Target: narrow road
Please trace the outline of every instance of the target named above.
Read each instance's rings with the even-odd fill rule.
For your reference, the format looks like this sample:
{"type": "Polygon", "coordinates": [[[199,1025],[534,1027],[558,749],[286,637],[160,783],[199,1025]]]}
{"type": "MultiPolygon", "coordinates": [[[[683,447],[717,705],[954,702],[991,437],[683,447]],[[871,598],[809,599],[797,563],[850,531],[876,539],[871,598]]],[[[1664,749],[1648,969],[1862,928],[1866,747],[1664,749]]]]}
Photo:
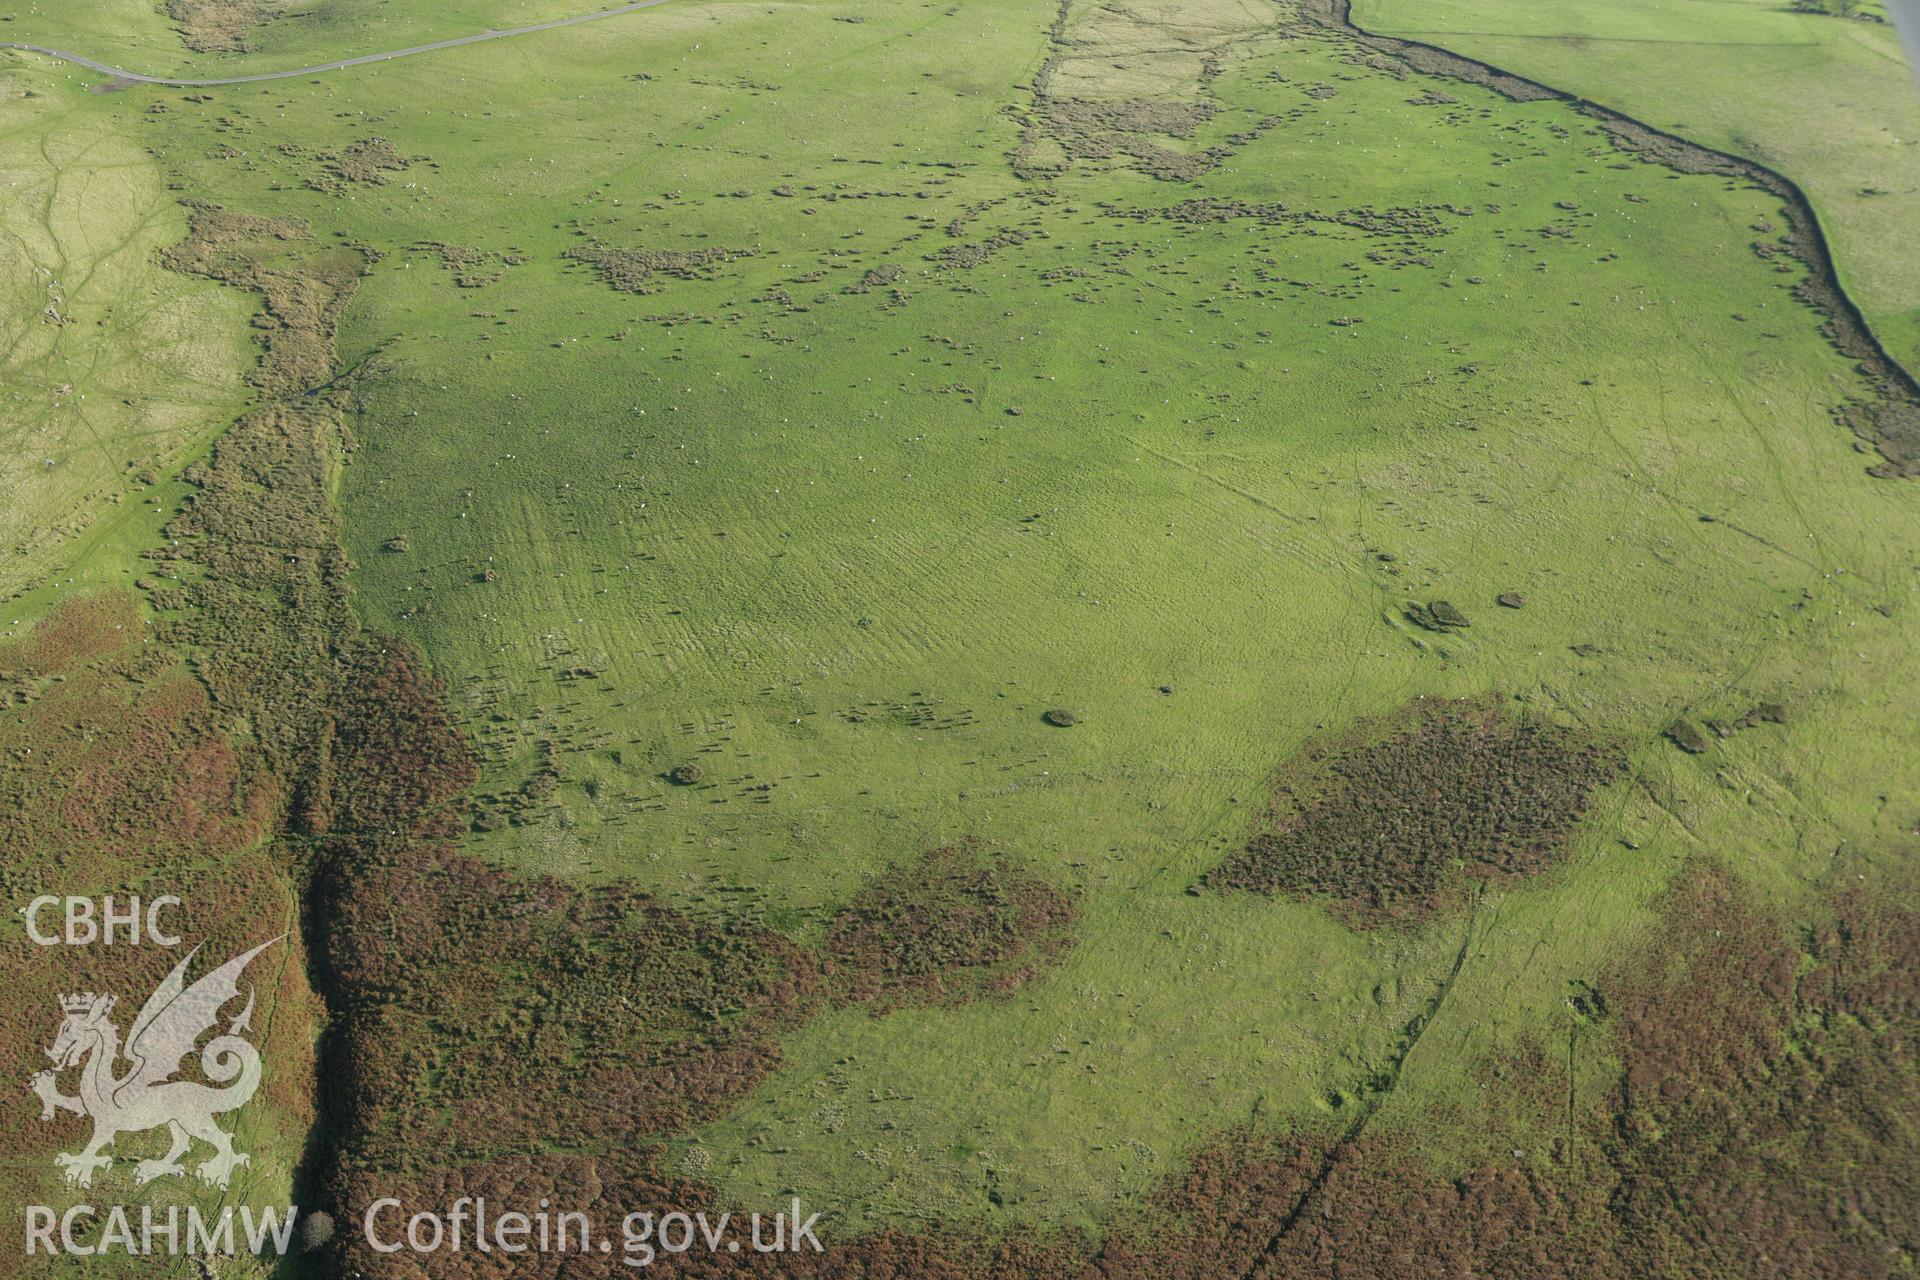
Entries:
{"type": "Polygon", "coordinates": [[[208,79],[172,78],[128,71],[78,54],[31,43],[0,41],[0,48],[28,51],[54,57],[116,77],[122,81],[174,87],[214,87],[294,78],[416,55],[449,48],[512,37],[602,20],[662,4],[667,0],[637,0],[633,3],[587,14],[517,28],[488,31],[390,51],[348,58],[296,69],[208,79]]]}

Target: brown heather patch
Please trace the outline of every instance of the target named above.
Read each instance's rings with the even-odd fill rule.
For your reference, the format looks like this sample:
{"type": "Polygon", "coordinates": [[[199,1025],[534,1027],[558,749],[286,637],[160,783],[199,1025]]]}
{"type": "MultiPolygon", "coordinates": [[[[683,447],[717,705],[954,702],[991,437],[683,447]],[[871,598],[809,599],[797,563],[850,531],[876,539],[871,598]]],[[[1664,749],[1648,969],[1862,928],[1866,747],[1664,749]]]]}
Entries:
{"type": "MultiPolygon", "coordinates": [[[[14,910],[41,893],[156,897],[168,893],[184,900],[164,921],[214,957],[230,956],[288,930],[293,932],[248,975],[258,996],[255,1022],[263,1054],[273,1065],[260,1095],[267,1105],[254,1113],[282,1160],[297,1156],[313,1123],[313,1029],[322,1013],[309,986],[295,895],[282,850],[261,842],[275,830],[281,797],[273,778],[246,771],[232,741],[220,730],[204,690],[176,654],[154,641],[131,596],[118,592],[66,600],[24,638],[0,645],[0,670],[21,671],[26,698],[0,710],[0,897],[14,910]]],[[[122,1024],[186,951],[143,945],[39,947],[18,927],[0,945],[0,1069],[22,1092],[0,1119],[0,1191],[13,1203],[64,1203],[52,1154],[83,1145],[87,1122],[63,1112],[45,1124],[24,1083],[48,1064],[43,1054],[60,1022],[59,995],[76,989],[118,993],[122,1024]]],[[[43,916],[42,927],[59,931],[58,909],[43,916]]],[[[129,1137],[118,1148],[125,1155],[143,1140],[129,1137]]]]}
{"type": "Polygon", "coordinates": [[[1040,175],[1025,159],[1042,139],[1057,144],[1068,161],[1126,159],[1141,171],[1168,181],[1194,181],[1214,169],[1232,152],[1225,146],[1189,152],[1173,150],[1153,140],[1154,136],[1182,140],[1191,139],[1199,127],[1214,117],[1219,108],[1211,102],[1172,102],[1142,99],[1100,101],[1039,95],[1036,99],[1036,113],[1021,157],[1016,157],[1016,170],[1026,176],[1040,175]]]}
{"type": "Polygon", "coordinates": [[[182,845],[202,848],[221,844],[229,822],[244,807],[236,753],[222,735],[196,734],[187,726],[206,711],[207,700],[201,687],[182,672],[124,711],[110,712],[79,727],[95,747],[108,740],[126,753],[92,750],[73,773],[57,811],[69,834],[86,841],[136,839],[157,815],[166,815],[166,827],[182,845]]]}
{"type": "Polygon", "coordinates": [[[1844,891],[1823,908],[1810,937],[1797,938],[1717,869],[1695,866],[1672,895],[1665,946],[1637,972],[1619,974],[1608,1002],[1618,1009],[1625,1070],[1608,1149],[1619,1180],[1610,1207],[1621,1228],[1623,1262],[1637,1274],[1869,1280],[1907,1276],[1920,1246],[1920,930],[1920,893],[1905,869],[1893,868],[1844,891]]]}
{"type": "Polygon", "coordinates": [[[34,626],[26,636],[5,647],[6,656],[0,659],[0,670],[11,668],[26,675],[43,677],[60,674],[123,649],[140,636],[144,629],[137,599],[121,592],[64,601],[34,626]]]}
{"type": "Polygon", "coordinates": [[[887,871],[862,890],[831,924],[822,946],[846,999],[875,1001],[877,1011],[901,1004],[961,1002],[987,992],[1008,990],[1057,957],[1072,943],[1068,931],[1076,913],[1069,899],[1044,880],[970,844],[937,849],[913,865],[887,871]]]}
{"type": "Polygon", "coordinates": [[[162,257],[172,270],[213,279],[257,294],[262,308],[255,321],[265,351],[254,381],[268,401],[303,396],[329,383],[334,371],[333,330],[371,259],[365,249],[315,247],[305,222],[295,217],[262,218],[190,200],[190,235],[162,257]]]}
{"type": "Polygon", "coordinates": [[[1541,1174],[1525,1164],[1475,1169],[1455,1178],[1440,1178],[1402,1143],[1365,1138],[1335,1145],[1308,1132],[1276,1136],[1241,1132],[1211,1145],[1194,1158],[1184,1179],[1163,1198],[1180,1226],[1137,1241],[1109,1242],[1089,1275],[1217,1280],[1232,1277],[1327,1277],[1331,1280],[1422,1280],[1443,1276],[1484,1280],[1565,1280],[1605,1274],[1578,1257],[1576,1208],[1541,1174]]]}
{"type": "Polygon", "coordinates": [[[22,698],[0,713],[0,850],[10,853],[0,884],[29,896],[49,884],[91,886],[115,883],[134,867],[148,875],[235,853],[271,834],[279,794],[270,778],[244,775],[233,745],[217,726],[204,690],[178,658],[154,640],[128,595],[117,594],[68,600],[21,643],[0,647],[0,670],[18,663],[36,674],[21,683],[22,698]],[[118,648],[105,649],[108,636],[117,637],[118,648]]]}
{"type": "Polygon", "coordinates": [[[626,887],[583,888],[545,877],[521,878],[458,855],[448,840],[461,826],[456,801],[474,779],[472,761],[444,708],[443,691],[402,648],[368,644],[334,697],[320,801],[305,807],[323,862],[311,909],[336,1016],[327,1110],[339,1132],[332,1183],[356,1170],[414,1168],[539,1153],[564,1133],[595,1151],[627,1151],[706,1119],[759,1080],[779,1059],[771,1037],[794,1022],[812,990],[814,965],[792,945],[765,931],[694,920],[626,887]]]}
{"type": "Polygon", "coordinates": [[[258,0],[168,0],[167,10],[189,48],[198,52],[245,52],[251,49],[250,35],[252,27],[264,16],[258,0]]]}
{"type": "Polygon", "coordinates": [[[465,289],[482,289],[499,282],[507,268],[523,264],[527,259],[525,254],[516,250],[496,251],[442,241],[423,241],[412,246],[412,251],[434,254],[444,269],[454,274],[456,286],[465,289]]]}
{"type": "Polygon", "coordinates": [[[793,1024],[810,991],[811,967],[803,953],[772,934],[696,921],[629,889],[585,891],[551,880],[519,880],[435,846],[406,852],[399,860],[355,868],[327,920],[326,945],[342,1016],[339,1120],[351,1124],[351,1165],[391,1168],[539,1153],[557,1140],[600,1154],[635,1149],[717,1115],[720,1107],[756,1084],[780,1060],[772,1036],[793,1024]]]}
{"type": "Polygon", "coordinates": [[[1070,98],[1047,98],[1042,105],[1047,123],[1056,134],[1092,133],[1157,134],[1177,138],[1192,138],[1199,126],[1218,114],[1218,105],[1211,102],[1179,102],[1148,99],[1125,99],[1101,101],[1070,98]]]}
{"type": "MultiPolygon", "coordinates": [[[[608,1209],[603,1226],[664,1196],[646,1176],[663,1137],[714,1117],[778,1065],[777,1033],[794,1027],[813,1002],[815,965],[793,945],[765,931],[697,920],[624,886],[585,888],[546,877],[518,877],[459,855],[448,840],[460,827],[454,802],[472,779],[472,764],[442,707],[441,689],[402,652],[369,655],[362,677],[345,683],[336,708],[322,859],[310,911],[334,1016],[322,1104],[331,1140],[315,1173],[327,1201],[357,1215],[372,1198],[482,1194],[498,1205],[517,1195],[530,1211],[544,1194],[559,1206],[608,1209]],[[556,1141],[583,1149],[579,1156],[550,1155],[556,1141]]],[[[499,1275],[495,1261],[473,1254],[432,1260],[371,1256],[356,1231],[336,1241],[338,1269],[370,1276],[499,1275]]],[[[583,1259],[528,1259],[514,1274],[573,1274],[583,1259]]],[[[676,1191],[673,1203],[693,1204],[693,1191],[676,1191]]]]}
{"type": "Polygon", "coordinates": [[[314,189],[339,193],[349,184],[366,185],[382,185],[389,181],[390,174],[406,170],[415,160],[403,154],[386,138],[374,135],[355,142],[324,157],[325,175],[311,180],[309,184],[314,189]]]}
{"type": "Polygon", "coordinates": [[[1782,1012],[1793,1000],[1798,951],[1779,922],[1757,908],[1739,884],[1710,865],[1691,865],[1672,894],[1669,916],[1683,909],[1690,918],[1671,946],[1652,950],[1599,986],[1623,1047],[1622,1112],[1631,1128],[1637,1110],[1683,1100],[1706,1080],[1730,1084],[1762,1078],[1787,1044],[1790,1028],[1782,1012]]]}
{"type": "Polygon", "coordinates": [[[193,562],[201,570],[155,596],[167,613],[157,631],[164,639],[194,653],[194,668],[223,724],[245,727],[247,752],[305,806],[312,803],[329,753],[329,693],[353,660],[357,627],[344,599],[345,560],[329,495],[330,475],[346,444],[334,374],[333,330],[371,256],[355,249],[315,246],[299,219],[262,218],[190,202],[190,235],[166,254],[167,266],[252,291],[262,303],[255,320],[264,352],[253,378],[262,400],[219,438],[208,461],[189,468],[185,477],[197,486],[167,530],[174,543],[161,555],[193,562]]]}
{"type": "Polygon", "coordinates": [[[1824,1023],[1848,1018],[1870,1025],[1920,1025],[1920,892],[1888,893],[1886,885],[1856,883],[1840,893],[1833,918],[1815,930],[1809,948],[1815,966],[1799,979],[1798,996],[1824,1023]]]}
{"type": "MultiPolygon", "coordinates": [[[[262,846],[214,866],[176,869],[156,876],[131,861],[111,869],[116,878],[86,884],[83,890],[116,895],[174,893],[185,903],[165,918],[185,935],[182,948],[119,945],[40,948],[16,928],[0,946],[0,981],[8,995],[0,1007],[0,1069],[17,1093],[0,1112],[0,1191],[11,1203],[65,1205],[75,1199],[53,1163],[55,1152],[80,1150],[91,1130],[89,1121],[62,1111],[47,1123],[26,1087],[29,1077],[50,1065],[44,1054],[61,1020],[60,994],[81,990],[113,992],[121,999],[114,1016],[124,1031],[143,1000],[195,944],[203,948],[188,972],[192,978],[232,956],[284,933],[289,934],[251,965],[246,981],[256,997],[251,1036],[269,1068],[246,1116],[256,1165],[295,1161],[303,1151],[315,1120],[315,1031],[325,1011],[309,984],[305,945],[297,929],[297,907],[280,850],[262,846]]],[[[101,1204],[134,1195],[128,1171],[118,1166],[92,1192],[101,1204]]],[[[164,1134],[124,1136],[115,1148],[119,1157],[157,1155],[165,1146],[164,1134]]],[[[197,1059],[189,1059],[180,1078],[199,1079],[197,1059]]],[[[52,880],[33,887],[57,893],[67,882],[52,880]]],[[[33,893],[8,897],[22,907],[33,893]]],[[[54,911],[42,923],[57,927],[54,911]]]]}
{"type": "Polygon", "coordinates": [[[1324,901],[1356,927],[1411,923],[1461,903],[1474,882],[1508,883],[1557,865],[1596,788],[1624,774],[1620,751],[1550,723],[1514,716],[1490,701],[1421,700],[1385,724],[1364,725],[1342,741],[1312,746],[1288,766],[1276,787],[1270,828],[1206,877],[1209,885],[1324,901]]]}
{"type": "Polygon", "coordinates": [[[714,268],[740,258],[755,256],[756,250],[719,248],[688,250],[616,249],[596,246],[571,249],[564,256],[592,268],[602,281],[617,291],[644,294],[657,291],[656,276],[687,280],[712,278],[714,268]]]}
{"type": "Polygon", "coordinates": [[[350,839],[409,833],[419,822],[452,821],[445,808],[474,782],[477,770],[446,709],[443,686],[423,669],[407,646],[368,639],[358,644],[330,707],[332,731],[325,743],[324,773],[315,789],[316,803],[305,812],[307,828],[319,835],[342,826],[350,839]]]}

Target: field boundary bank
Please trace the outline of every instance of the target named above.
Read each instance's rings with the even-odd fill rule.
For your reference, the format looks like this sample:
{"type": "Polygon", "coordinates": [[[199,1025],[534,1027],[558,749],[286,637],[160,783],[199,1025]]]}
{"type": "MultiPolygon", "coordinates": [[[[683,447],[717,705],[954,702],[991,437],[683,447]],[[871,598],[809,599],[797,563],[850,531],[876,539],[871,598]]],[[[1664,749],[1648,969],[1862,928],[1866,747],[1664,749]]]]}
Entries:
{"type": "Polygon", "coordinates": [[[1437,45],[1368,31],[1352,21],[1351,0],[1302,0],[1301,13],[1311,21],[1346,32],[1379,51],[1405,59],[1418,72],[1478,83],[1517,101],[1558,100],[1599,121],[1620,147],[1682,173],[1720,175],[1748,180],[1783,202],[1791,225],[1789,252],[1811,272],[1799,296],[1825,317],[1828,338],[1842,355],[1854,361],[1882,394],[1885,423],[1849,421],[1858,436],[1877,446],[1884,460],[1869,471],[1881,477],[1920,477],[1920,381],[1882,345],[1871,325],[1841,284],[1830,243],[1809,198],[1795,181],[1761,163],[1667,132],[1605,105],[1437,45]]]}
{"type": "Polygon", "coordinates": [[[0,48],[51,56],[116,78],[113,88],[137,83],[179,88],[200,88],[255,83],[294,78],[399,59],[462,46],[515,37],[603,20],[663,4],[668,0],[638,0],[617,7],[516,28],[486,31],[398,49],[355,56],[300,68],[217,78],[175,78],[129,71],[82,55],[56,48],[26,42],[0,41],[0,48]]]}

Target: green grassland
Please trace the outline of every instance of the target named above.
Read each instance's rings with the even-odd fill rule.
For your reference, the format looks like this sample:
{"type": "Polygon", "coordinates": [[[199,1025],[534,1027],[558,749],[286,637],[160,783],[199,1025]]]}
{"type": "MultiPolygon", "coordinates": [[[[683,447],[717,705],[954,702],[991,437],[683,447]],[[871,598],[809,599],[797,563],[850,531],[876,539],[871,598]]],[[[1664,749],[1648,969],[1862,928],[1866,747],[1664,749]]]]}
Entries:
{"type": "Polygon", "coordinates": [[[547,0],[438,0],[431,5],[399,0],[297,0],[293,3],[260,4],[257,0],[200,0],[209,10],[232,9],[251,16],[240,24],[244,49],[195,50],[163,0],[90,0],[83,4],[42,3],[0,10],[0,38],[75,52],[132,72],[181,78],[213,78],[290,69],[495,30],[536,24],[618,6],[613,0],[603,4],[547,0]]]}
{"type": "Polygon", "coordinates": [[[1683,136],[1763,163],[1795,179],[1808,194],[1833,242],[1842,280],[1892,352],[1910,368],[1920,365],[1920,256],[1912,251],[1912,228],[1920,224],[1920,95],[1891,24],[1800,13],[1772,0],[1615,0],[1599,5],[1547,0],[1355,0],[1354,20],[1367,29],[1434,43],[1593,100],[1683,136]]]}
{"type": "MultiPolygon", "coordinates": [[[[188,95],[154,89],[63,101],[101,132],[151,148],[188,193],[380,251],[339,338],[355,386],[357,443],[340,490],[362,617],[423,647],[466,719],[492,795],[533,788],[526,823],[471,837],[473,850],[523,869],[635,882],[694,912],[759,918],[803,938],[880,869],[973,836],[1079,895],[1075,949],[1016,994],[957,1008],[832,1012],[788,1039],[785,1065],[731,1116],[679,1141],[680,1164],[748,1205],[798,1191],[838,1230],[945,1218],[992,1226],[1095,1227],[1140,1198],[1218,1130],[1380,1105],[1376,1124],[1435,1130],[1441,1160],[1534,1144],[1431,1119],[1478,1096],[1487,1057],[1568,1028],[1567,992],[1648,930],[1651,899],[1691,856],[1718,858],[1780,902],[1798,901],[1842,849],[1885,850],[1913,810],[1915,509],[1830,416],[1861,382],[1792,293],[1799,271],[1751,252],[1781,210],[1754,189],[1645,164],[1568,107],[1395,72],[1281,10],[1209,0],[1115,12],[1070,4],[1056,49],[1053,8],[1027,0],[905,5],[699,3],[337,75],[188,95]],[[1627,742],[1634,777],[1603,792],[1563,870],[1416,930],[1353,933],[1314,905],[1188,890],[1255,828],[1273,770],[1305,743],[1420,696],[1487,694],[1627,742]],[[1188,182],[1160,179],[1124,150],[1093,159],[1041,123],[1031,83],[1051,70],[1055,93],[1083,102],[1211,103],[1191,138],[1153,136],[1169,155],[1221,154],[1188,182]],[[1792,718],[1685,757],[1659,737],[1676,715],[1736,717],[1759,698],[1785,701],[1792,718]],[[638,293],[615,292],[573,249],[668,253],[638,293]],[[335,173],[342,150],[379,136],[406,161],[366,182],[335,173]],[[1455,601],[1475,625],[1439,638],[1403,621],[1408,600],[1455,601]],[[1461,955],[1460,973],[1384,1098],[1378,1077],[1461,955]],[[1238,203],[1217,222],[1153,213],[1195,199],[1238,203]],[[691,760],[707,781],[673,788],[662,775],[691,760]],[[1041,723],[1049,706],[1080,713],[1071,730],[1041,723]]],[[[1579,1040],[1599,1088],[1609,1048],[1579,1040]]]]}
{"type": "Polygon", "coordinates": [[[96,103],[64,79],[14,60],[0,67],[0,183],[7,195],[0,217],[0,406],[0,601],[11,601],[28,587],[70,587],[92,579],[83,567],[95,543],[121,542],[132,555],[152,545],[158,523],[151,486],[219,431],[245,401],[242,373],[252,358],[242,302],[215,287],[163,271],[153,254],[185,233],[184,210],[130,130],[100,130],[96,103]]]}

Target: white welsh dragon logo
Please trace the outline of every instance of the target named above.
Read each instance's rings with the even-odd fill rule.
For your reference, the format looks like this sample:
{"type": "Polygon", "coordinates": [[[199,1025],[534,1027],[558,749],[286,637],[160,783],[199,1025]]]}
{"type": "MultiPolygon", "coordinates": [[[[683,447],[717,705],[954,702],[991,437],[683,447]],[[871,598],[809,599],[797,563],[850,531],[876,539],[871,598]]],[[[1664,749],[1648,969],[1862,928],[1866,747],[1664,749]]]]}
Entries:
{"type": "Polygon", "coordinates": [[[42,1101],[42,1120],[51,1120],[58,1109],[93,1118],[94,1134],[84,1150],[55,1156],[70,1185],[90,1186],[95,1171],[113,1162],[108,1152],[118,1135],[168,1127],[172,1146],[163,1158],[139,1161],[134,1174],[138,1183],[185,1172],[180,1161],[198,1138],[216,1152],[195,1173],[211,1186],[226,1188],[235,1168],[251,1163],[248,1156],[233,1150],[232,1136],[214,1123],[213,1116],[243,1107],[255,1094],[262,1076],[258,1051],[242,1035],[249,1030],[254,1001],[250,990],[245,1008],[199,1052],[201,1071],[214,1085],[173,1079],[204,1033],[217,1026],[221,1009],[238,995],[240,973],[271,941],[238,956],[188,986],[183,977],[198,948],[181,961],[151,995],[132,1024],[123,1049],[119,1029],[109,1018],[115,997],[88,993],[60,997],[65,1018],[47,1055],[57,1066],[34,1075],[28,1085],[42,1101]],[[56,1075],[79,1066],[78,1096],[60,1094],[56,1075]],[[130,1065],[124,1074],[114,1074],[122,1056],[130,1065]]]}

